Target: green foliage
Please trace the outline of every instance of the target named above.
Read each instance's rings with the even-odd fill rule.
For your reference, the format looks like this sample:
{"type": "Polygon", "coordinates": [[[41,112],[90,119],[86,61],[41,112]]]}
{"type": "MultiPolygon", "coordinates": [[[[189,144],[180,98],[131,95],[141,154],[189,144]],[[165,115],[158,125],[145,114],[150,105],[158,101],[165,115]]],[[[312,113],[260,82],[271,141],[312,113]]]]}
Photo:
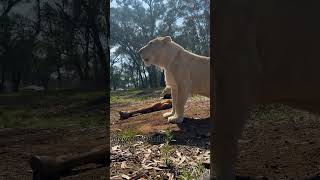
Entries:
{"type": "Polygon", "coordinates": [[[167,144],[168,144],[172,142],[176,140],[175,139],[174,135],[170,129],[166,129],[165,132],[165,139],[167,144]]]}
{"type": "Polygon", "coordinates": [[[3,7],[0,13],[0,85],[10,82],[14,85],[14,89],[18,91],[20,84],[35,84],[47,87],[49,80],[54,77],[61,79],[70,79],[91,80],[95,79],[97,81],[103,79],[106,83],[106,76],[104,79],[101,73],[106,71],[106,67],[102,68],[103,62],[107,61],[108,57],[102,56],[97,52],[105,52],[104,46],[98,50],[96,48],[97,45],[106,39],[106,28],[101,27],[106,24],[107,19],[103,17],[104,13],[103,1],[93,0],[89,3],[86,1],[81,1],[80,6],[80,13],[77,17],[73,17],[71,6],[66,1],[54,0],[49,2],[33,3],[41,1],[16,0],[18,1],[5,0],[0,2],[0,7],[3,7]],[[28,5],[34,4],[34,12],[17,11],[16,5],[20,5],[24,3],[28,5]],[[98,38],[94,38],[94,32],[98,34],[98,38]],[[35,20],[29,15],[36,16],[35,20]]]}
{"type": "Polygon", "coordinates": [[[277,120],[275,121],[287,120],[291,121],[293,117],[299,117],[303,114],[300,113],[302,112],[296,111],[292,108],[288,106],[280,104],[273,104],[269,105],[261,105],[257,106],[252,110],[251,114],[251,118],[258,119],[264,121],[272,121],[277,120]]]}
{"type": "Polygon", "coordinates": [[[128,143],[132,141],[135,136],[139,134],[139,132],[131,130],[124,130],[122,131],[118,134],[118,136],[119,140],[124,143],[128,143]]]}
{"type": "Polygon", "coordinates": [[[162,154],[167,157],[172,155],[173,151],[174,153],[174,148],[167,143],[165,144],[160,148],[162,149],[160,149],[162,154]]]}
{"type": "Polygon", "coordinates": [[[210,34],[209,23],[210,19],[209,0],[197,0],[193,1],[183,0],[170,0],[166,1],[156,0],[136,0],[132,1],[122,0],[117,0],[117,7],[111,7],[110,17],[111,21],[110,27],[111,29],[111,48],[113,51],[111,58],[111,62],[117,59],[116,63],[111,63],[111,69],[110,75],[111,79],[111,84],[114,88],[139,87],[159,87],[162,74],[159,69],[152,67],[145,67],[137,51],[146,44],[150,40],[159,36],[170,35],[177,42],[187,49],[195,53],[204,55],[208,55],[210,34]],[[120,85],[113,81],[121,81],[120,85]]]}
{"type": "Polygon", "coordinates": [[[171,142],[174,140],[174,136],[172,132],[170,131],[172,130],[166,129],[165,134],[165,139],[166,143],[162,146],[160,150],[162,155],[164,156],[164,161],[166,166],[168,167],[172,167],[173,166],[172,162],[173,163],[171,159],[170,158],[175,150],[170,144],[170,142],[171,142]]]}
{"type": "Polygon", "coordinates": [[[158,98],[162,90],[162,88],[149,89],[145,89],[133,88],[132,89],[124,90],[111,91],[110,96],[110,101],[111,105],[114,104],[123,103],[127,103],[131,102],[140,101],[152,98],[158,98]]]}
{"type": "Polygon", "coordinates": [[[194,167],[185,167],[182,169],[180,174],[178,178],[180,180],[201,180],[205,174],[206,173],[208,173],[208,169],[207,171],[204,166],[203,166],[201,162],[198,162],[196,166],[194,167]]]}
{"type": "Polygon", "coordinates": [[[193,177],[192,172],[186,169],[183,169],[181,175],[179,177],[180,180],[194,180],[194,175],[193,177]]]}
{"type": "Polygon", "coordinates": [[[106,126],[105,107],[105,102],[91,103],[98,101],[96,99],[104,96],[105,92],[101,91],[49,91],[45,93],[37,92],[21,92],[4,94],[0,94],[0,128],[30,127],[52,127],[75,126],[79,126],[84,128],[89,127],[106,126]]]}
{"type": "Polygon", "coordinates": [[[170,158],[173,152],[175,151],[174,148],[167,143],[165,143],[161,148],[160,150],[162,155],[163,155],[165,164],[167,167],[171,167],[172,165],[172,160],[170,158]]]}
{"type": "Polygon", "coordinates": [[[174,136],[171,130],[167,129],[166,128],[165,135],[165,139],[166,143],[162,146],[160,150],[162,155],[164,156],[164,161],[166,166],[168,167],[172,167],[173,165],[173,163],[171,159],[170,158],[174,152],[176,150],[169,144],[174,141],[175,141],[174,136]]]}

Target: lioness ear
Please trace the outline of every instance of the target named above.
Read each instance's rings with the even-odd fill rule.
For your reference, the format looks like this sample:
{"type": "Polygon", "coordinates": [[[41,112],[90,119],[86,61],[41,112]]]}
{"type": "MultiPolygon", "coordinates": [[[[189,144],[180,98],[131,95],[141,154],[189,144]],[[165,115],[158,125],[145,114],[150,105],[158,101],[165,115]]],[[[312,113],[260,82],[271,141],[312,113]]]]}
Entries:
{"type": "Polygon", "coordinates": [[[172,40],[170,36],[165,36],[163,39],[164,42],[167,43],[171,42],[172,40]]]}

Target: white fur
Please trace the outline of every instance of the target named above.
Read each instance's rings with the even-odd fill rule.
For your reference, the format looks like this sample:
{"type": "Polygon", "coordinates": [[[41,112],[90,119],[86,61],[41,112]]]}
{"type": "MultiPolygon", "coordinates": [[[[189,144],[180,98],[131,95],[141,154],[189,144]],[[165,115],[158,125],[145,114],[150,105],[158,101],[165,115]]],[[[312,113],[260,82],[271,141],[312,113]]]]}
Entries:
{"type": "Polygon", "coordinates": [[[151,65],[155,65],[165,70],[165,79],[167,87],[171,88],[171,93],[173,100],[173,106],[172,111],[162,115],[167,118],[170,123],[183,123],[184,107],[187,99],[190,94],[197,94],[205,96],[210,97],[210,57],[201,56],[197,55],[186,50],[182,47],[176,43],[172,41],[170,36],[165,37],[159,37],[150,41],[147,45],[140,49],[141,56],[147,66],[151,65]]]}

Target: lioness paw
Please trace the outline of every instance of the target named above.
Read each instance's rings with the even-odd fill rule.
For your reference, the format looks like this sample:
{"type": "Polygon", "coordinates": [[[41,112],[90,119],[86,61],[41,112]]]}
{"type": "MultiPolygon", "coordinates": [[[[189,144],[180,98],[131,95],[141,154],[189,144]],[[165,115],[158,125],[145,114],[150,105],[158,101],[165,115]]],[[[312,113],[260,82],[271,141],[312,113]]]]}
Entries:
{"type": "Polygon", "coordinates": [[[168,122],[171,123],[176,123],[174,124],[182,123],[184,118],[182,117],[172,116],[168,118],[168,122]]]}
{"type": "Polygon", "coordinates": [[[168,118],[168,117],[173,115],[173,112],[166,112],[168,113],[164,113],[163,116],[164,118],[168,118]]]}

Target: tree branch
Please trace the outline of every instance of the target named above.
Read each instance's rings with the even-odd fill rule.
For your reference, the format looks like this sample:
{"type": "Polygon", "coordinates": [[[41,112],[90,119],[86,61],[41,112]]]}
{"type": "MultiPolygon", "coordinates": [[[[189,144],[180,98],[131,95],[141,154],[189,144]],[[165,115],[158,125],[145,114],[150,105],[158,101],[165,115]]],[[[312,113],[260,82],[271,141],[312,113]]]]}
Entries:
{"type": "Polygon", "coordinates": [[[15,1],[9,0],[8,3],[8,4],[3,13],[2,12],[2,16],[7,16],[7,15],[15,5],[21,1],[23,0],[13,0],[15,1]]]}

